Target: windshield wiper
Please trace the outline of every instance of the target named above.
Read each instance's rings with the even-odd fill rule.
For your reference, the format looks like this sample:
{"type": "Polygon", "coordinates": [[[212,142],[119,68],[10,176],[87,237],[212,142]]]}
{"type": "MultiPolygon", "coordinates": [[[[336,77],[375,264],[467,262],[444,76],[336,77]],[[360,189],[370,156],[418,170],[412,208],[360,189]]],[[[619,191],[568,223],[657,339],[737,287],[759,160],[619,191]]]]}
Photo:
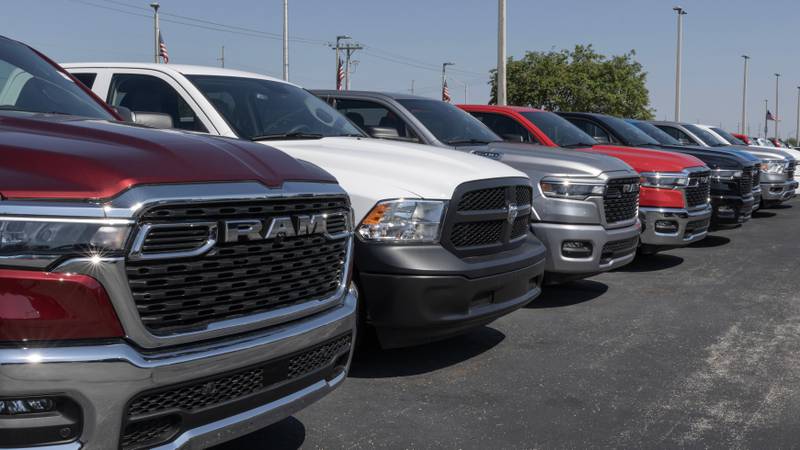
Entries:
{"type": "Polygon", "coordinates": [[[561,147],[566,148],[590,148],[597,144],[592,143],[588,143],[578,142],[579,143],[563,144],[557,144],[561,147]]]}
{"type": "Polygon", "coordinates": [[[444,142],[448,145],[458,146],[459,145],[469,145],[473,144],[478,145],[483,145],[495,142],[500,142],[502,141],[497,141],[478,139],[470,138],[472,139],[455,139],[444,142]]]}
{"type": "Polygon", "coordinates": [[[354,133],[346,133],[344,134],[338,134],[331,137],[366,137],[362,134],[354,133]]]}
{"type": "Polygon", "coordinates": [[[253,141],[273,140],[292,139],[320,139],[324,137],[323,135],[318,133],[296,132],[292,132],[290,133],[274,134],[255,136],[250,139],[253,141]]]}

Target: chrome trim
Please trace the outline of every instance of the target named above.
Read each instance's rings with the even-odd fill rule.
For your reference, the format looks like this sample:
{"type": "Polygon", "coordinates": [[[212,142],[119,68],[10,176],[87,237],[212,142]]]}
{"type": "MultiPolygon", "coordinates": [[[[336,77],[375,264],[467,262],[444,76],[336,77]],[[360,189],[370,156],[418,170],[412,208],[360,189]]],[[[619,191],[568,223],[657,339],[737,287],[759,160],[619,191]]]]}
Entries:
{"type": "Polygon", "coordinates": [[[215,222],[203,222],[197,223],[191,222],[177,223],[153,224],[145,224],[141,226],[131,247],[128,258],[135,261],[142,260],[151,260],[192,257],[201,255],[205,253],[215,246],[218,240],[218,224],[215,222]],[[201,226],[208,227],[209,231],[206,242],[201,246],[196,249],[178,252],[165,252],[149,254],[145,254],[141,251],[146,239],[151,230],[162,228],[171,228],[176,226],[188,226],[192,227],[201,226]]]}

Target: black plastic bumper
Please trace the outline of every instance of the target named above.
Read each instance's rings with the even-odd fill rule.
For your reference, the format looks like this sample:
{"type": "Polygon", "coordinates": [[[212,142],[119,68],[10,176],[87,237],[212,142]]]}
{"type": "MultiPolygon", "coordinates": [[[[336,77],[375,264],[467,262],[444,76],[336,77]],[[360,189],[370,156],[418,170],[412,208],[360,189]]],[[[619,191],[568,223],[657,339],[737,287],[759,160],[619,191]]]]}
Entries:
{"type": "Polygon", "coordinates": [[[751,217],[754,204],[754,199],[752,195],[747,197],[736,196],[712,195],[711,202],[713,210],[712,217],[712,224],[717,225],[730,225],[741,224],[748,221],[751,217]]]}
{"type": "Polygon", "coordinates": [[[375,328],[382,347],[389,348],[415,345],[449,337],[486,324],[527,304],[539,295],[545,263],[545,247],[531,234],[520,247],[494,255],[460,259],[439,245],[392,246],[357,243],[356,250],[357,281],[366,314],[366,322],[375,328]]]}

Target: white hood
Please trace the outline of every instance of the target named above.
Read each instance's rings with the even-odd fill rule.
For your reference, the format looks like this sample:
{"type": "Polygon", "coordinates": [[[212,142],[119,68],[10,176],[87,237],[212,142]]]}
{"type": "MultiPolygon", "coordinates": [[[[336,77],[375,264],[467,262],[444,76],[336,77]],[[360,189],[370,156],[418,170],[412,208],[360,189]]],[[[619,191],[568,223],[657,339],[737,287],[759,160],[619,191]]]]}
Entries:
{"type": "Polygon", "coordinates": [[[356,219],[360,221],[379,200],[399,198],[451,199],[457,186],[468,181],[506,177],[528,178],[525,174],[504,164],[481,157],[457,151],[416,144],[366,138],[333,137],[314,140],[265,141],[264,144],[277,148],[296,158],[313,163],[332,174],[351,197],[356,219]]]}

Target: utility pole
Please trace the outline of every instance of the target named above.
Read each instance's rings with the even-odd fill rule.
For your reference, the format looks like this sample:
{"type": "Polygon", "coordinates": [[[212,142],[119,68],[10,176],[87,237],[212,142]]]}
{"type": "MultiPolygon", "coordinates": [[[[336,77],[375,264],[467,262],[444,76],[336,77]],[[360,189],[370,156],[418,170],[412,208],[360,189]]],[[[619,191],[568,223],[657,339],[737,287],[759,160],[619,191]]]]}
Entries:
{"type": "Polygon", "coordinates": [[[364,48],[359,44],[354,44],[348,43],[342,48],[346,51],[345,64],[345,89],[350,91],[351,60],[351,57],[354,52],[364,48]]]}
{"type": "Polygon", "coordinates": [[[506,0],[498,0],[498,36],[497,67],[497,105],[504,106],[507,104],[507,94],[506,55],[506,17],[507,13],[506,4],[506,0]]]}
{"type": "Polygon", "coordinates": [[[743,84],[742,105],[741,118],[740,133],[745,134],[746,114],[746,100],[747,96],[748,74],[748,60],[751,58],[747,55],[741,55],[744,60],[744,71],[743,84]]]}
{"type": "Polygon", "coordinates": [[[779,79],[781,75],[779,73],[775,73],[776,80],[775,101],[775,107],[774,120],[775,124],[774,129],[774,136],[777,141],[778,138],[778,128],[780,116],[778,110],[779,106],[778,102],[779,92],[779,79]]]}
{"type": "Polygon", "coordinates": [[[411,87],[410,92],[413,96],[415,93],[415,80],[412,79],[411,82],[411,87]]]}
{"type": "Polygon", "coordinates": [[[220,62],[222,68],[226,67],[225,66],[225,45],[221,46],[221,53],[219,58],[216,59],[220,62]]]}
{"type": "Polygon", "coordinates": [[[335,67],[336,80],[335,85],[338,89],[339,83],[339,73],[340,51],[340,42],[345,39],[351,39],[350,35],[338,35],[336,38],[336,43],[334,47],[335,53],[336,62],[335,67]]]}
{"type": "Polygon", "coordinates": [[[797,117],[795,142],[795,146],[800,146],[800,86],[798,86],[798,96],[797,117]]]}
{"type": "Polygon", "coordinates": [[[687,14],[685,10],[679,6],[677,6],[672,9],[677,12],[677,40],[676,63],[676,80],[675,103],[675,121],[680,123],[681,117],[681,71],[682,55],[683,33],[683,16],[687,14]]]}
{"type": "Polygon", "coordinates": [[[446,62],[442,64],[442,75],[441,92],[443,95],[445,86],[446,80],[446,67],[449,66],[455,65],[454,63],[450,62],[446,62]]]}
{"type": "Polygon", "coordinates": [[[159,27],[159,16],[158,11],[160,6],[158,2],[154,2],[150,4],[154,11],[154,62],[159,64],[159,57],[160,51],[159,36],[160,32],[159,27]]]}
{"type": "Polygon", "coordinates": [[[284,0],[283,3],[283,81],[289,81],[289,47],[288,40],[289,42],[288,29],[288,0],[284,0]]]}

